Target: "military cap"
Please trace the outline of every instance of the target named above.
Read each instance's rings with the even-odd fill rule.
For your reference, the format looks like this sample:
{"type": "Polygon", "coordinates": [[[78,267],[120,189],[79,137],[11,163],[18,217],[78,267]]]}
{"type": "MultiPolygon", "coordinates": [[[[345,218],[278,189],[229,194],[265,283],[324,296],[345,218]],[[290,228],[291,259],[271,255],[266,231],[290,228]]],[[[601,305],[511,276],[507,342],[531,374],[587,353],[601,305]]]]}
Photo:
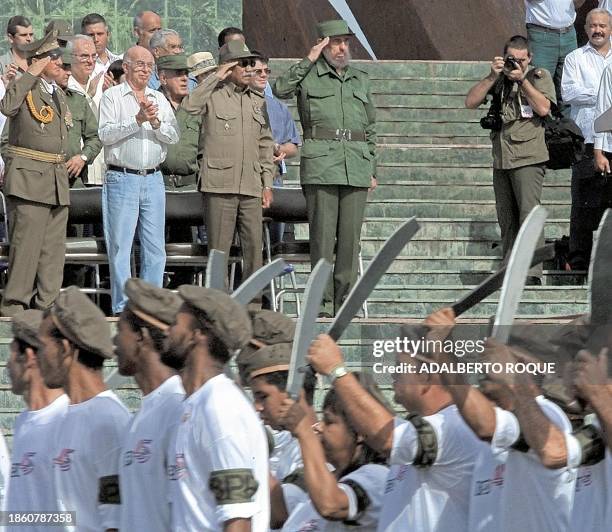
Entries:
{"type": "Polygon", "coordinates": [[[124,289],[127,297],[128,297],[127,308],[138,317],[149,324],[154,326],[163,331],[167,330],[170,325],[174,323],[175,318],[182,304],[181,298],[177,295],[169,290],[157,287],[137,278],[131,278],[126,281],[124,289]]]}
{"type": "Polygon", "coordinates": [[[37,349],[41,346],[38,339],[38,331],[43,318],[43,312],[36,309],[28,309],[18,314],[13,318],[12,325],[12,329],[13,337],[37,349]]]}
{"type": "Polygon", "coordinates": [[[293,341],[295,330],[295,323],[288,317],[284,314],[268,310],[249,311],[253,332],[253,336],[247,345],[243,347],[240,358],[248,356],[266,345],[291,342],[293,341]]]}
{"type": "Polygon", "coordinates": [[[67,49],[63,49],[62,52],[62,64],[65,65],[72,65],[74,61],[74,57],[71,51],[67,49]]]}
{"type": "Polygon", "coordinates": [[[102,311],[82,292],[75,286],[71,286],[60,293],[50,311],[54,324],[67,339],[78,347],[105,358],[113,358],[113,350],[110,328],[102,311]]]}
{"type": "Polygon", "coordinates": [[[45,34],[53,32],[56,32],[56,37],[61,40],[66,40],[74,36],[73,28],[69,21],[59,19],[55,19],[50,21],[47,25],[44,30],[45,34]]]}
{"type": "Polygon", "coordinates": [[[345,20],[329,20],[318,23],[316,27],[317,36],[322,39],[326,37],[330,37],[348,35],[354,35],[354,33],[350,30],[348,25],[345,20]]]}
{"type": "Polygon", "coordinates": [[[288,371],[291,359],[292,343],[278,343],[263,347],[252,353],[245,356],[244,352],[241,352],[237,359],[240,375],[242,382],[247,383],[252,379],[257,376],[280,371],[288,371]]]}
{"type": "Polygon", "coordinates": [[[40,58],[51,52],[57,51],[59,56],[60,48],[56,35],[53,33],[47,33],[44,37],[28,44],[18,45],[18,49],[23,52],[29,58],[40,58]]]}
{"type": "Polygon", "coordinates": [[[178,288],[178,293],[185,303],[203,315],[211,329],[230,351],[241,349],[252,337],[252,330],[251,321],[245,308],[234,300],[228,295],[218,290],[203,287],[188,285],[183,285],[178,288]]]}
{"type": "Polygon", "coordinates": [[[158,70],[189,70],[189,67],[187,63],[187,57],[183,54],[178,54],[174,55],[168,55],[157,58],[156,65],[158,70]]]}
{"type": "Polygon", "coordinates": [[[232,40],[222,46],[219,51],[219,64],[226,63],[246,58],[253,58],[257,56],[251,52],[244,42],[240,40],[232,40]]]}
{"type": "Polygon", "coordinates": [[[194,76],[198,76],[205,73],[209,72],[217,68],[217,65],[213,56],[210,52],[196,52],[188,57],[187,60],[188,67],[191,69],[191,74],[194,76]]]}

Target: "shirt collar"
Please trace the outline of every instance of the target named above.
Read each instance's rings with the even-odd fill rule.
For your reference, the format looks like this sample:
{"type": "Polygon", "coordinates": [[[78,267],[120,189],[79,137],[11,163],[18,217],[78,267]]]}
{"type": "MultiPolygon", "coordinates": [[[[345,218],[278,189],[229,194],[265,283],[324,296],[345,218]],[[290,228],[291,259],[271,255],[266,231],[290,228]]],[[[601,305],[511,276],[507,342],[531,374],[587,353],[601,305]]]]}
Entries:
{"type": "Polygon", "coordinates": [[[336,72],[322,55],[316,63],[317,69],[317,73],[321,76],[328,74],[336,77],[339,79],[346,80],[357,75],[354,70],[349,64],[345,70],[343,78],[336,72]]]}
{"type": "MultiPolygon", "coordinates": [[[[612,45],[608,52],[605,56],[603,56],[592,46],[590,42],[587,42],[585,46],[584,47],[585,52],[589,51],[596,54],[606,58],[610,56],[612,53],[612,45]]],[[[611,39],[611,44],[612,42],[612,37],[611,39]]]]}
{"type": "Polygon", "coordinates": [[[55,89],[55,84],[53,83],[51,83],[42,78],[40,78],[40,80],[43,85],[43,86],[45,89],[49,94],[53,94],[53,93],[55,89]]]}
{"type": "MultiPolygon", "coordinates": [[[[122,96],[125,96],[126,94],[133,93],[133,89],[132,88],[127,81],[125,81],[118,86],[120,87],[122,96]]],[[[154,94],[159,91],[154,90],[152,89],[147,85],[144,90],[145,95],[146,94],[154,94]]]]}

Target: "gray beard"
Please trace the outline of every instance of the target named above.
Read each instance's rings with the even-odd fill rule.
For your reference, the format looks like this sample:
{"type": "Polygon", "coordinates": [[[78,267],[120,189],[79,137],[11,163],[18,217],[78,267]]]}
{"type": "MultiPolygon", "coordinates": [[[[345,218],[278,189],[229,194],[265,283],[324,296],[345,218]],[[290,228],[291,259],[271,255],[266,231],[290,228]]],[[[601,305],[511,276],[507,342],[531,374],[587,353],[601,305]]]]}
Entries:
{"type": "Polygon", "coordinates": [[[328,50],[323,50],[324,57],[329,64],[334,68],[339,69],[343,69],[347,67],[352,58],[351,55],[350,50],[347,50],[345,54],[345,58],[341,61],[334,60],[331,56],[328,50]]]}

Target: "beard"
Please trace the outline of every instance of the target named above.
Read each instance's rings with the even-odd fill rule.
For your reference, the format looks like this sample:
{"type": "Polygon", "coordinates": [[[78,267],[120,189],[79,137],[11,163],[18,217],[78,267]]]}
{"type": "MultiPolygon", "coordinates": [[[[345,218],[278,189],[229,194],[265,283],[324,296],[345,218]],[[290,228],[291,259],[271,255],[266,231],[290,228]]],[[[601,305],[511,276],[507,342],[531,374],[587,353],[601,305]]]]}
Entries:
{"type": "Polygon", "coordinates": [[[191,350],[191,346],[188,344],[180,344],[174,343],[169,337],[165,346],[164,352],[160,354],[161,363],[177,371],[181,371],[184,367],[188,356],[191,350]]]}
{"type": "Polygon", "coordinates": [[[327,49],[323,49],[323,55],[326,60],[333,68],[342,69],[346,68],[352,59],[351,53],[349,49],[346,50],[345,54],[343,59],[339,60],[335,60],[327,49]]]}

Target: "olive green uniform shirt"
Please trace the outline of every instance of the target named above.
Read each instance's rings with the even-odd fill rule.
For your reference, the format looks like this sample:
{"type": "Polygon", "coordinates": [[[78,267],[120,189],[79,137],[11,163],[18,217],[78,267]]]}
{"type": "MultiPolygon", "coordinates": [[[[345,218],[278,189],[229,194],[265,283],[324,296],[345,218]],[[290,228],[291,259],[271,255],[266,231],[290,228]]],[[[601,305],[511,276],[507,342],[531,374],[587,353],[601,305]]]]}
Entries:
{"type": "MultiPolygon", "coordinates": [[[[68,146],[68,125],[70,121],[70,115],[63,90],[55,88],[56,97],[48,93],[39,78],[25,72],[20,78],[10,83],[0,104],[0,111],[9,118],[8,141],[10,145],[31,149],[53,154],[67,154],[68,146]],[[26,96],[31,89],[35,107],[39,111],[44,104],[54,109],[54,118],[49,124],[42,124],[31,114],[26,101],[26,96]]],[[[42,162],[19,156],[8,158],[6,170],[6,180],[4,191],[6,195],[44,204],[53,205],[69,205],[69,183],[65,163],[54,163],[42,162]]]]}
{"type": "Polygon", "coordinates": [[[289,98],[296,94],[298,110],[304,134],[304,141],[301,151],[300,180],[302,184],[329,185],[349,185],[359,187],[370,187],[372,176],[376,176],[376,137],[375,110],[370,91],[368,73],[349,65],[341,77],[322,56],[313,64],[307,57],[291,67],[275,81],[273,93],[280,98],[289,98]],[[366,141],[315,140],[317,127],[329,130],[344,129],[365,132],[366,141]]]}
{"type": "Polygon", "coordinates": [[[98,121],[87,101],[84,95],[70,89],[66,89],[65,93],[66,99],[72,118],[72,126],[68,128],[68,139],[67,160],[76,155],[84,154],[87,158],[87,162],[83,168],[79,176],[85,183],[87,174],[87,164],[92,162],[97,156],[102,148],[102,143],[98,136],[98,121]],[[81,147],[81,141],[84,143],[81,147]]]}
{"type": "Polygon", "coordinates": [[[199,190],[203,192],[237,194],[258,197],[262,196],[263,187],[272,187],[275,170],[273,162],[273,141],[263,95],[249,88],[241,88],[230,82],[221,82],[215,75],[211,75],[199,84],[183,101],[181,106],[187,113],[201,117],[201,125],[199,141],[200,175],[199,190]]]}
{"type": "MultiPolygon", "coordinates": [[[[521,106],[529,106],[527,99],[519,89],[518,84],[514,83],[509,87],[505,84],[502,99],[502,119],[503,125],[501,131],[495,131],[491,132],[493,159],[493,168],[507,170],[532,165],[548,162],[549,156],[545,141],[544,121],[532,110],[533,118],[524,118],[521,113],[521,106]]],[[[550,74],[547,70],[540,68],[530,68],[526,75],[526,79],[551,102],[556,104],[555,87],[550,74]]]]}

